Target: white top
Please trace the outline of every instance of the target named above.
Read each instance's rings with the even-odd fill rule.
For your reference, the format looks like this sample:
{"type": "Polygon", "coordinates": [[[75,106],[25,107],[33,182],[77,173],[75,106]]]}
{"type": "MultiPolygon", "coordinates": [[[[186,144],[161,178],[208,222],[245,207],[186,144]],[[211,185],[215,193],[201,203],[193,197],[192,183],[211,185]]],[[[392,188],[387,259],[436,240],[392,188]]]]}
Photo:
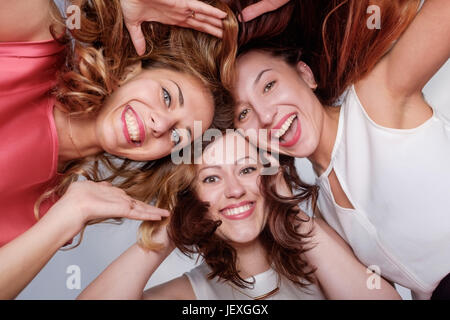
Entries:
{"type": "Polygon", "coordinates": [[[329,167],[316,181],[320,188],[318,204],[324,218],[349,244],[361,262],[368,266],[375,265],[379,267],[383,277],[412,290],[414,298],[428,299],[440,280],[450,272],[450,122],[433,110],[433,116],[420,126],[413,129],[392,129],[380,126],[370,119],[360,102],[353,85],[347,92],[341,107],[337,135],[329,167]],[[343,208],[335,203],[331,190],[328,177],[333,169],[354,210],[343,208]]]}
{"type": "MultiPolygon", "coordinates": [[[[269,292],[276,288],[278,283],[278,275],[272,268],[253,277],[255,281],[249,288],[243,289],[232,285],[227,281],[219,280],[217,277],[209,281],[207,275],[212,271],[206,263],[203,263],[185,274],[189,279],[197,299],[202,300],[250,300],[251,298],[238,291],[239,290],[253,297],[259,296],[269,292]]],[[[315,285],[310,285],[305,288],[301,288],[282,276],[281,281],[280,290],[275,294],[265,300],[310,300],[325,299],[319,288],[315,285]]],[[[252,281],[252,278],[248,278],[247,281],[252,281]]]]}

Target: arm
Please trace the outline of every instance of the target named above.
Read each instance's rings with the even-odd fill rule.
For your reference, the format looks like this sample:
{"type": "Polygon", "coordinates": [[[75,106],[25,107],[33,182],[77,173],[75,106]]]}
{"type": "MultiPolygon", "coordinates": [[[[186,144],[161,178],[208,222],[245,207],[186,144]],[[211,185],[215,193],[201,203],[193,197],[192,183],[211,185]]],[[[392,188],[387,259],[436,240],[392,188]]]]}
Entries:
{"type": "Polygon", "coordinates": [[[167,211],[152,207],[138,201],[130,208],[130,198],[121,190],[102,183],[84,182],[76,182],[71,185],[66,193],[34,226],[12,241],[0,248],[0,299],[13,299],[18,295],[47,263],[60,247],[75,237],[87,222],[96,219],[103,219],[115,217],[122,217],[140,220],[160,220],[162,216],[168,216],[167,211]]]}
{"type": "Polygon", "coordinates": [[[175,248],[167,236],[166,228],[157,233],[163,236],[164,249],[159,251],[145,250],[137,244],[133,245],[111,264],[80,294],[77,299],[130,299],[134,300],[139,299],[195,299],[195,295],[188,279],[184,276],[179,277],[163,284],[151,288],[144,292],[143,291],[149,279],[159,266],[175,248]]]}
{"type": "Polygon", "coordinates": [[[389,53],[382,59],[385,65],[384,82],[387,88],[393,96],[408,97],[421,91],[426,84],[445,62],[449,59],[450,53],[450,6],[448,0],[426,0],[422,8],[413,21],[389,53]]]}
{"type": "Polygon", "coordinates": [[[387,281],[382,278],[380,280],[380,289],[376,289],[370,290],[367,285],[367,281],[371,275],[367,273],[367,269],[355,256],[352,250],[338,234],[321,219],[314,219],[314,226],[312,243],[317,245],[312,249],[305,253],[305,257],[312,265],[317,267],[315,275],[326,296],[330,299],[401,299],[396,291],[387,281]]]}
{"type": "Polygon", "coordinates": [[[15,0],[13,1],[0,1],[0,42],[18,42],[35,41],[52,39],[49,29],[52,22],[51,14],[52,10],[57,10],[52,0],[35,0],[31,1],[27,0],[15,0]]]}
{"type": "Polygon", "coordinates": [[[78,233],[78,228],[67,219],[61,219],[62,215],[55,210],[50,210],[41,220],[23,234],[7,244],[0,248],[0,299],[14,299],[32,280],[47,263],[56,252],[60,248],[78,233]]]}

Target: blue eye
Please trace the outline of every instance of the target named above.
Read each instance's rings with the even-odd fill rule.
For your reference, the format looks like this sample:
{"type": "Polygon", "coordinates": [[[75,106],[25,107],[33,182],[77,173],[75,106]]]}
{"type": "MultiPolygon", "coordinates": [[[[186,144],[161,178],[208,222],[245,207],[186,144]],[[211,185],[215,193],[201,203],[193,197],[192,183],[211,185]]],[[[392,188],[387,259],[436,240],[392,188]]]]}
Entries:
{"type": "Polygon", "coordinates": [[[174,144],[174,146],[178,145],[179,144],[181,139],[180,140],[180,136],[178,132],[174,129],[172,129],[171,134],[171,140],[174,144]]]}
{"type": "Polygon", "coordinates": [[[271,90],[275,84],[276,82],[277,81],[272,81],[270,82],[266,85],[264,89],[264,93],[265,93],[271,90]]]}
{"type": "Polygon", "coordinates": [[[164,88],[162,88],[162,91],[163,99],[167,107],[169,107],[171,104],[171,96],[169,92],[164,88]]]}

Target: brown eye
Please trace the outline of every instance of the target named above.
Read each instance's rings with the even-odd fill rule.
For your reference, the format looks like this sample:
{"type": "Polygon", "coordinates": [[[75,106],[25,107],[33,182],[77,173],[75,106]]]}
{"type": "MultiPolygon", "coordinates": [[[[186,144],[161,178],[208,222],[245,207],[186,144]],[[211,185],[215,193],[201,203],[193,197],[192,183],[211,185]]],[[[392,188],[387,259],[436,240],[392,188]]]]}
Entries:
{"type": "Polygon", "coordinates": [[[239,114],[238,119],[239,121],[243,121],[247,116],[250,111],[251,110],[247,108],[247,109],[244,110],[239,114]]]}
{"type": "Polygon", "coordinates": [[[212,183],[217,182],[219,178],[216,176],[209,176],[205,178],[205,180],[204,178],[202,182],[204,183],[208,183],[208,184],[212,183]]]}
{"type": "Polygon", "coordinates": [[[247,168],[243,168],[240,172],[241,175],[244,175],[249,174],[257,170],[255,167],[245,167],[247,168]]]}
{"type": "Polygon", "coordinates": [[[266,85],[264,89],[264,93],[265,93],[271,90],[275,84],[276,82],[277,81],[272,81],[270,82],[266,85]]]}

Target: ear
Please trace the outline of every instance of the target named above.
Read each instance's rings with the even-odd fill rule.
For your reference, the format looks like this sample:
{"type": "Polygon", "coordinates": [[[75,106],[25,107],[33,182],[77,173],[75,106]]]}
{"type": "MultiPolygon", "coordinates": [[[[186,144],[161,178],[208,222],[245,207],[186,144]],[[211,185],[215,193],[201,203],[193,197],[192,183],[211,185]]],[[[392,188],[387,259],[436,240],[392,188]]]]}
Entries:
{"type": "Polygon", "coordinates": [[[296,68],[298,72],[301,77],[310,88],[314,91],[317,87],[318,86],[315,80],[314,74],[313,73],[309,66],[304,62],[300,60],[297,64],[296,68]]]}
{"type": "Polygon", "coordinates": [[[126,82],[133,78],[142,71],[142,63],[139,61],[125,68],[125,70],[119,81],[119,86],[123,85],[126,82]]]}

